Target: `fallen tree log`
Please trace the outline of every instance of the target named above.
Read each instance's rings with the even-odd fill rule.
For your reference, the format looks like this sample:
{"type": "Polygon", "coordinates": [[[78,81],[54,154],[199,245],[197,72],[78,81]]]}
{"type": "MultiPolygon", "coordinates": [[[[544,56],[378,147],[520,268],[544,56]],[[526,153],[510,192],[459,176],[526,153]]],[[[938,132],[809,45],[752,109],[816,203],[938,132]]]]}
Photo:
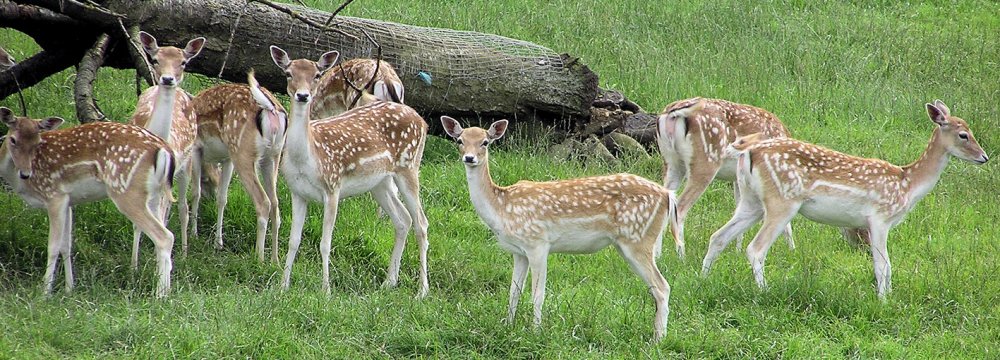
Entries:
{"type": "MultiPolygon", "coordinates": [[[[411,26],[373,20],[338,16],[331,22],[332,31],[315,26],[328,20],[329,13],[308,8],[282,4],[297,16],[311,21],[313,26],[264,4],[239,0],[141,1],[127,0],[101,0],[84,3],[73,0],[14,0],[21,7],[30,6],[46,9],[37,13],[59,20],[63,28],[76,25],[87,40],[81,48],[86,49],[102,31],[111,36],[109,52],[105,56],[106,66],[134,68],[137,62],[129,56],[129,46],[116,46],[124,40],[124,28],[136,25],[157,37],[161,44],[181,44],[194,37],[205,36],[208,40],[202,53],[188,64],[186,71],[238,82],[244,81],[246,71],[253,67],[261,83],[279,93],[285,86],[285,75],[271,62],[267,48],[271,44],[279,45],[296,58],[316,58],[326,50],[339,50],[343,59],[374,56],[377,48],[366,38],[366,33],[381,45],[383,58],[395,66],[407,89],[406,102],[425,115],[449,114],[460,116],[507,117],[514,121],[535,119],[568,129],[589,119],[591,103],[597,94],[598,77],[575,58],[531,43],[488,34],[411,26]]],[[[45,19],[21,19],[33,26],[23,30],[34,38],[45,38],[38,43],[47,51],[59,45],[58,37],[44,33],[45,19]]],[[[9,1],[0,1],[0,5],[12,6],[9,1]]],[[[82,52],[71,64],[79,62],[82,52]]]]}

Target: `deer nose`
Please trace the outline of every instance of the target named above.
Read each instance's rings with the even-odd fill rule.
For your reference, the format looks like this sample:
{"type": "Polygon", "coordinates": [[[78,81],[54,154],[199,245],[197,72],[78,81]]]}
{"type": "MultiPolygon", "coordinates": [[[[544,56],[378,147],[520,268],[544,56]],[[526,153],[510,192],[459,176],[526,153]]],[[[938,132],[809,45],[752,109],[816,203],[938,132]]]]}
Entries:
{"type": "Polygon", "coordinates": [[[310,94],[306,93],[296,93],[296,100],[299,102],[308,102],[309,100],[310,94]]]}
{"type": "Polygon", "coordinates": [[[31,176],[31,172],[29,172],[19,171],[19,177],[22,179],[29,179],[31,176]]]}
{"type": "Polygon", "coordinates": [[[982,163],[984,163],[988,162],[989,158],[985,153],[983,154],[982,155],[982,163]]]}
{"type": "Polygon", "coordinates": [[[161,84],[162,85],[171,86],[175,85],[175,81],[176,79],[172,76],[161,76],[160,80],[161,84]]]}
{"type": "Polygon", "coordinates": [[[465,155],[463,159],[465,163],[470,163],[470,164],[475,162],[475,156],[471,155],[465,155]]]}

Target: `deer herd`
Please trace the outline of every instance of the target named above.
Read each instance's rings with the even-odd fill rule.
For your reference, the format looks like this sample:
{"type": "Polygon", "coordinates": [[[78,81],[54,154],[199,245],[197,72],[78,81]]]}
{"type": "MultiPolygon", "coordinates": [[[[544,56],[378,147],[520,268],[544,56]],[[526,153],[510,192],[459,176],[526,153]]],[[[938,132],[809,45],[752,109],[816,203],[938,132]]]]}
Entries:
{"type": "MultiPolygon", "coordinates": [[[[287,78],[288,110],[248,72],[247,84],[221,84],[193,96],[180,89],[186,64],[196,58],[206,42],[203,37],[189,41],[184,48],[158,45],[154,37],[142,31],[138,39],[152,66],[155,85],[142,92],[129,123],[98,122],[57,130],[64,120],[55,116],[40,120],[17,116],[9,109],[0,106],[0,119],[9,128],[0,145],[0,176],[29,206],[46,208],[49,218],[48,253],[43,292],[52,292],[58,258],[63,258],[66,292],[73,290],[72,249],[72,206],[107,198],[135,225],[131,267],[137,269],[141,234],[146,233],[154,242],[158,278],[156,297],[169,294],[174,234],[166,228],[172,202],[178,202],[182,253],[187,254],[189,237],[196,236],[201,178],[205,169],[220,168],[214,246],[223,248],[223,221],[230,183],[235,171],[253,203],[257,215],[256,256],[265,262],[267,232],[271,230],[271,262],[278,262],[280,215],[277,188],[279,170],[291,194],[292,221],[281,286],[284,291],[290,287],[291,269],[301,242],[309,202],[319,202],[323,208],[320,248],[323,292],[330,293],[329,255],[340,199],[369,192],[395,227],[395,241],[383,286],[396,287],[408,233],[412,230],[419,247],[419,298],[427,295],[428,222],[420,198],[419,170],[429,126],[415,110],[403,104],[404,88],[390,63],[356,58],[338,64],[339,52],[325,52],[317,60],[293,59],[278,46],[271,46],[269,56],[287,78]],[[188,203],[188,186],[193,184],[193,202],[188,203]]],[[[656,265],[668,224],[679,256],[685,256],[684,222],[691,208],[715,178],[733,182],[736,207],[733,217],[711,236],[701,270],[704,277],[725,247],[762,219],[763,224],[745,250],[755,282],[762,288],[766,286],[763,270],[766,253],[779,234],[794,248],[790,221],[797,213],[813,221],[839,227],[846,238],[869,243],[879,298],[890,292],[891,268],[887,250],[887,234],[937,183],[951,156],[982,165],[989,159],[966,123],[939,100],[926,104],[927,115],[935,126],[925,152],[910,165],[897,166],[881,160],[856,157],[794,139],[776,115],[760,108],[717,99],[695,98],[670,103],[657,120],[657,144],[663,159],[663,186],[630,173],[546,182],[522,181],[510,186],[498,186],[490,177],[488,148],[508,131],[507,120],[496,121],[487,129],[463,126],[450,116],[440,117],[445,133],[457,141],[473,208],[504,250],[512,254],[513,265],[507,321],[512,321],[529,271],[535,324],[541,324],[548,253],[592,253],[612,245],[647,286],[655,302],[654,339],[662,338],[667,322],[670,287],[656,265]],[[679,197],[674,194],[687,178],[679,197]]],[[[0,48],[0,71],[17,65],[13,58],[0,48]]]]}

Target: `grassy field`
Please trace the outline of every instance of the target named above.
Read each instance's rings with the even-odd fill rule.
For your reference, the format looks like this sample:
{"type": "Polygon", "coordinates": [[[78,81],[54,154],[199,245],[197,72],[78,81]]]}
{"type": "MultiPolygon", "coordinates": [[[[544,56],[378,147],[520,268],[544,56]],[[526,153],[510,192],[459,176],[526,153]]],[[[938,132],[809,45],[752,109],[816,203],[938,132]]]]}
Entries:
{"type": "MultiPolygon", "coordinates": [[[[651,344],[653,305],[644,286],[613,250],[587,256],[551,256],[543,327],[532,329],[530,298],[524,295],[515,324],[503,324],[512,263],[473,211],[456,149],[448,139],[430,138],[422,170],[423,197],[430,222],[430,297],[415,301],[417,253],[409,243],[399,289],[380,289],[391,246],[392,225],[375,216],[373,201],[365,198],[344,201],[335,233],[332,267],[333,296],[320,293],[318,243],[321,210],[313,205],[289,293],[277,292],[281,266],[257,263],[252,253],[255,228],[252,204],[239,185],[233,185],[226,222],[227,250],[217,253],[208,243],[215,214],[211,199],[202,207],[201,234],[186,258],[175,256],[174,293],[166,300],[152,299],[154,264],[149,243],[145,241],[140,272],[128,272],[131,225],[107,202],[77,207],[74,246],[78,291],[46,299],[39,290],[45,262],[47,224],[44,211],[29,209],[13,194],[0,196],[0,322],[0,358],[110,357],[115,358],[491,357],[544,358],[666,357],[706,358],[997,358],[1000,347],[1000,237],[990,230],[1000,219],[996,161],[979,167],[953,159],[938,185],[890,235],[895,287],[885,304],[876,299],[869,252],[844,243],[836,229],[795,219],[798,248],[792,252],[779,240],[768,259],[769,290],[757,290],[743,254],[727,249],[707,279],[698,276],[708,237],[730,217],[733,207],[729,184],[715,183],[695,207],[687,223],[688,259],[682,262],[668,250],[658,262],[673,290],[667,335],[660,344],[651,344]]],[[[1000,4],[986,1],[760,1],[549,1],[529,0],[411,1],[365,0],[350,5],[345,14],[414,24],[488,32],[527,40],[579,56],[601,76],[602,86],[618,89],[652,112],[681,97],[708,96],[755,104],[775,112],[799,138],[847,152],[905,164],[919,157],[933,128],[922,105],[939,97],[970,124],[984,149],[995,158],[1000,145],[1000,4]]],[[[542,156],[529,136],[514,134],[490,154],[496,182],[507,185],[522,179],[546,180],[625,171],[660,180],[659,157],[625,160],[622,165],[566,162],[542,156]]],[[[66,71],[24,92],[33,116],[74,117],[71,92],[72,73],[66,71]]],[[[131,72],[102,70],[96,89],[103,109],[115,119],[125,119],[135,106],[131,72]]],[[[3,29],[0,43],[22,60],[38,49],[23,35],[3,29]]],[[[194,93],[212,82],[189,76],[183,87],[194,93]]],[[[287,191],[283,191],[284,239],[290,223],[287,191]]],[[[15,95],[0,104],[20,110],[15,95]]],[[[331,9],[328,1],[306,0],[312,6],[331,9]]]]}

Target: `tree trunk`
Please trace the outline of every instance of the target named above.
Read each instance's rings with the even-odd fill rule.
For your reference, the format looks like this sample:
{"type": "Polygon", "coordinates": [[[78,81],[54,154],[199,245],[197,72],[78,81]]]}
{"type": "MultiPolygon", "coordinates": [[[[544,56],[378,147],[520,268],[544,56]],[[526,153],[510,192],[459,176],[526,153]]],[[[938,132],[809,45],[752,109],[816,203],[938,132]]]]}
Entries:
{"type": "MultiPolygon", "coordinates": [[[[537,119],[569,129],[589,119],[591,103],[597,94],[598,77],[576,59],[530,43],[486,34],[411,26],[371,20],[337,16],[331,24],[348,35],[311,26],[263,4],[241,0],[140,1],[128,0],[108,0],[95,2],[124,17],[121,25],[113,15],[97,11],[95,7],[72,0],[27,0],[14,2],[42,7],[65,19],[61,24],[63,30],[80,21],[84,49],[96,39],[95,28],[112,36],[112,48],[105,56],[107,66],[134,68],[136,63],[129,54],[127,46],[114,46],[123,39],[123,26],[136,25],[157,37],[161,45],[181,46],[193,37],[204,36],[208,40],[200,55],[188,64],[186,71],[243,83],[248,69],[254,68],[261,84],[279,93],[285,88],[285,76],[270,59],[268,45],[282,46],[293,58],[318,58],[321,53],[330,50],[340,51],[342,59],[376,56],[376,48],[366,37],[366,32],[382,46],[383,59],[395,66],[406,87],[406,102],[425,115],[447,114],[460,116],[507,117],[512,120],[537,119]]],[[[330,13],[307,8],[282,4],[300,16],[322,24],[330,13]]],[[[53,36],[36,27],[25,29],[20,30],[45,41],[37,41],[47,50],[54,45],[53,36]]],[[[9,4],[0,0],[0,12],[9,4]]],[[[11,16],[0,13],[0,19],[11,16]]]]}

